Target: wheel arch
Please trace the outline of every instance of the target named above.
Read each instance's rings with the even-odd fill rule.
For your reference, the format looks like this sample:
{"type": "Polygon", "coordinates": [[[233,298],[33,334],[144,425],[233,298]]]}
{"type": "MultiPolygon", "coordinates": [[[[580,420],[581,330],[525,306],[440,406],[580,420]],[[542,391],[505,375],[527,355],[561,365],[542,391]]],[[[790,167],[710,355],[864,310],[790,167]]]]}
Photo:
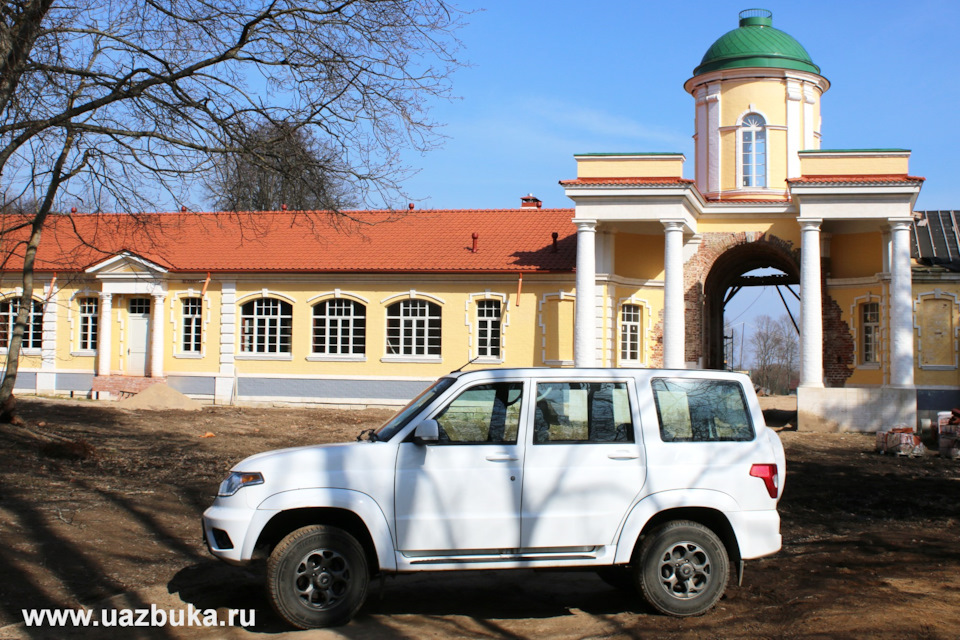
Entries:
{"type": "Polygon", "coordinates": [[[326,525],[336,527],[345,531],[354,537],[364,549],[371,575],[378,574],[381,568],[376,545],[366,524],[359,515],[347,509],[327,507],[302,507],[282,511],[273,516],[261,531],[256,543],[257,553],[267,556],[278,543],[290,533],[305,526],[316,525],[326,525]]]}
{"type": "Polygon", "coordinates": [[[742,555],[735,528],[727,514],[739,511],[739,506],[729,495],[709,490],[687,490],[654,494],[639,502],[631,511],[622,527],[615,559],[616,564],[626,564],[632,561],[645,535],[665,522],[676,520],[686,520],[696,522],[711,529],[722,541],[731,562],[737,569],[739,579],[742,555]]]}

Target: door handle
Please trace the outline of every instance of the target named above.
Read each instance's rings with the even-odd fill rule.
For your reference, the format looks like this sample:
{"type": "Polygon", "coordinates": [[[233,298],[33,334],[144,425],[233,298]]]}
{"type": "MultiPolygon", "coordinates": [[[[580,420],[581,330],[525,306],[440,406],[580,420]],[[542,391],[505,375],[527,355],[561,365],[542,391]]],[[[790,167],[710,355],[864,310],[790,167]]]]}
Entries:
{"type": "Polygon", "coordinates": [[[639,458],[639,454],[626,451],[616,451],[608,454],[608,458],[615,460],[631,460],[639,458]]]}
{"type": "Polygon", "coordinates": [[[486,460],[490,461],[495,462],[517,461],[519,458],[506,454],[493,454],[486,456],[486,460]]]}

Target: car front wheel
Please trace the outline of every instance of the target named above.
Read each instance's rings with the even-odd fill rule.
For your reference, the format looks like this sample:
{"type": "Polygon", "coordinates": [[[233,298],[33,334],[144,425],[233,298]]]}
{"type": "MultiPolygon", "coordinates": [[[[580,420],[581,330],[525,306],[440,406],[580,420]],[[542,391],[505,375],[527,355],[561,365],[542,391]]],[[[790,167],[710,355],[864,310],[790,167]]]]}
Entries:
{"type": "Polygon", "coordinates": [[[729,573],[729,561],[724,545],[710,529],[698,523],[690,521],[672,521],[659,526],[646,537],[641,546],[638,562],[634,569],[641,592],[647,601],[661,613],[674,616],[692,616],[702,614],[712,607],[724,593],[729,573]]]}
{"type": "Polygon", "coordinates": [[[366,597],[369,579],[369,573],[363,548],[352,535],[338,528],[321,525],[314,525],[298,529],[289,534],[275,548],[267,561],[267,586],[271,603],[279,615],[290,624],[301,629],[336,626],[347,623],[362,606],[366,597]]]}

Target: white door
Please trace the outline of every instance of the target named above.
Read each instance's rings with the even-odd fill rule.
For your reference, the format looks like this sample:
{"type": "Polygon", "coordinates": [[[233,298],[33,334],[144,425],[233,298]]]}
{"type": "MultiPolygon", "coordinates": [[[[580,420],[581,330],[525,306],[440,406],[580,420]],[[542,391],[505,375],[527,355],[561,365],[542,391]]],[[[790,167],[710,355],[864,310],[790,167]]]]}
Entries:
{"type": "Polygon", "coordinates": [[[440,441],[434,444],[416,444],[409,442],[400,445],[396,473],[396,521],[399,550],[427,555],[517,550],[520,539],[520,504],[522,480],[522,448],[518,443],[523,387],[522,382],[497,382],[468,387],[432,416],[440,424],[440,441]]]}
{"type": "Polygon", "coordinates": [[[624,517],[643,487],[646,470],[643,450],[633,418],[632,383],[620,381],[571,382],[550,380],[537,383],[533,430],[527,437],[522,495],[521,547],[525,550],[602,546],[611,544],[624,517]]]}
{"type": "Polygon", "coordinates": [[[126,375],[135,376],[146,376],[149,345],[150,319],[150,298],[130,298],[128,306],[128,341],[126,375]]]}

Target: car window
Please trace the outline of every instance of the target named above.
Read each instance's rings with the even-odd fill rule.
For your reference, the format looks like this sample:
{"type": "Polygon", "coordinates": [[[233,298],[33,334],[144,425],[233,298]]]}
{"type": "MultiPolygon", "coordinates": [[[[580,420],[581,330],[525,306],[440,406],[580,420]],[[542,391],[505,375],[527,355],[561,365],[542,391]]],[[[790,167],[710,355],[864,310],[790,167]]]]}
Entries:
{"type": "Polygon", "coordinates": [[[567,443],[593,443],[634,442],[634,432],[626,382],[544,382],[537,385],[534,432],[534,444],[567,443]]]}
{"type": "Polygon", "coordinates": [[[412,418],[418,414],[421,410],[437,398],[455,382],[455,378],[442,378],[422,392],[376,431],[377,439],[385,441],[390,439],[406,426],[412,418]]]}
{"type": "Polygon", "coordinates": [[[502,382],[471,387],[461,393],[435,417],[439,425],[439,444],[461,444],[496,443],[515,444],[517,440],[522,394],[522,382],[502,382]]]}
{"type": "Polygon", "coordinates": [[[754,439],[755,433],[741,385],[735,381],[685,378],[656,378],[651,381],[659,420],[661,437],[666,442],[748,441],[754,439]]]}

